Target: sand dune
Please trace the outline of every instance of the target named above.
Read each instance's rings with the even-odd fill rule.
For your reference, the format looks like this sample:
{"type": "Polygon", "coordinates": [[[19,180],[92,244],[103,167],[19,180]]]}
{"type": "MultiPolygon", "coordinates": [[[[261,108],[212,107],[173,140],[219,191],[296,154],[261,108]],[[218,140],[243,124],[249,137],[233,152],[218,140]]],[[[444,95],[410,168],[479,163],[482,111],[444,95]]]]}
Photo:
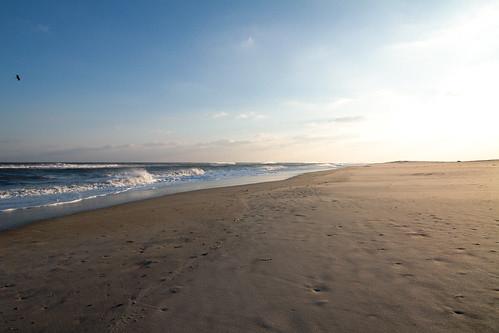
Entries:
{"type": "Polygon", "coordinates": [[[190,192],[83,213],[34,224],[17,230],[0,233],[0,330],[63,332],[74,331],[151,332],[498,332],[499,326],[499,161],[458,163],[390,163],[308,174],[284,181],[190,192]]]}

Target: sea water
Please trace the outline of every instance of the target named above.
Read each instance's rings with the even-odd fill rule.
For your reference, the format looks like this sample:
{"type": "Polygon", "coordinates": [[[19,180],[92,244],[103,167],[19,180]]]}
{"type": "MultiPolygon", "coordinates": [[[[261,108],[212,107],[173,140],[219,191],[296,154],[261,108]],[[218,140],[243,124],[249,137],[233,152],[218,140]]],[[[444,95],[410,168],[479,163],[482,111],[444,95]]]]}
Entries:
{"type": "Polygon", "coordinates": [[[10,228],[31,221],[91,209],[183,191],[221,186],[246,184],[264,181],[285,179],[302,173],[338,168],[342,164],[326,163],[222,163],[0,163],[0,230],[10,228]]]}

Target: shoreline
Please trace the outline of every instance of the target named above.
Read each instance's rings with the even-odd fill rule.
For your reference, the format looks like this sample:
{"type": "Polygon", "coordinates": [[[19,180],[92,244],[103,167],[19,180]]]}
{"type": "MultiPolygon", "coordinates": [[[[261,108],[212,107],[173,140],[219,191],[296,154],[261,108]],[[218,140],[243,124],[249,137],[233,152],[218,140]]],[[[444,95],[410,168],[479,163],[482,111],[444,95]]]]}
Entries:
{"type": "Polygon", "coordinates": [[[338,166],[333,169],[286,173],[273,175],[238,177],[238,178],[195,183],[188,183],[152,189],[132,189],[118,193],[111,194],[79,199],[67,202],[49,204],[45,205],[14,209],[6,211],[0,211],[0,233],[10,230],[18,229],[33,223],[38,223],[61,217],[69,216],[83,212],[97,210],[121,205],[174,195],[178,193],[183,193],[227,187],[247,185],[287,180],[304,174],[327,171],[332,171],[349,166],[338,166]]]}
{"type": "Polygon", "coordinates": [[[56,218],[0,233],[0,311],[3,317],[0,330],[41,331],[110,331],[190,332],[194,331],[247,332],[282,331],[287,332],[369,331],[374,332],[496,332],[499,328],[499,269],[497,232],[499,225],[499,163],[493,162],[387,163],[307,173],[284,180],[179,193],[56,218]]]}

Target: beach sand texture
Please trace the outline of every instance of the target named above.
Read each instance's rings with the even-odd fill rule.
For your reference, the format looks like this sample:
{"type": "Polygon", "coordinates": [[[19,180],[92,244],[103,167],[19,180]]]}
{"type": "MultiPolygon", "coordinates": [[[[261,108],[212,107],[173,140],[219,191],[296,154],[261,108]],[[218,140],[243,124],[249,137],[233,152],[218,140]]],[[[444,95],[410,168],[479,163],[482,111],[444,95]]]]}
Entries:
{"type": "Polygon", "coordinates": [[[423,332],[499,332],[499,161],[458,163],[387,163],[307,174],[289,180],[184,193],[87,212],[33,224],[19,229],[0,233],[0,331],[43,332],[423,332]]]}

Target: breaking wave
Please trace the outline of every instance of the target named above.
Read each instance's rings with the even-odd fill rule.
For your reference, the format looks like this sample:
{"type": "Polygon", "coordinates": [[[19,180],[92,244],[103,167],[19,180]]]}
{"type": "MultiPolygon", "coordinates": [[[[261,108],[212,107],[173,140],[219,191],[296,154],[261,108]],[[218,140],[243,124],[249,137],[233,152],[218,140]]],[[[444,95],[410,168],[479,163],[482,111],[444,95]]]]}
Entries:
{"type": "Polygon", "coordinates": [[[108,190],[112,191],[113,187],[121,190],[124,188],[129,189],[143,186],[159,182],[175,182],[187,177],[196,176],[201,176],[205,174],[204,170],[200,168],[185,168],[154,174],[149,173],[146,169],[132,169],[115,173],[111,173],[107,174],[108,180],[100,182],[91,183],[60,185],[54,185],[46,187],[27,187],[0,191],[0,199],[18,198],[23,197],[51,195],[59,195],[71,193],[84,193],[108,190]]]}
{"type": "Polygon", "coordinates": [[[282,174],[282,178],[310,171],[342,167],[338,164],[320,163],[276,163],[271,161],[263,163],[238,163],[234,162],[192,163],[66,163],[59,162],[45,163],[0,163],[0,212],[47,206],[55,206],[78,202],[83,200],[117,194],[137,189],[146,191],[155,190],[188,182],[211,182],[215,184],[220,181],[242,179],[249,177],[261,177],[270,176],[275,178],[282,174]]]}
{"type": "Polygon", "coordinates": [[[286,166],[281,165],[277,165],[270,164],[262,166],[261,165],[261,169],[268,172],[273,172],[281,170],[286,168],[286,166]]]}
{"type": "Polygon", "coordinates": [[[189,176],[201,176],[205,174],[205,171],[201,168],[186,168],[188,169],[184,169],[172,170],[171,172],[167,173],[167,175],[178,176],[182,177],[189,176]]]}
{"type": "Polygon", "coordinates": [[[327,168],[332,167],[332,168],[340,166],[338,165],[340,164],[330,163],[321,163],[317,165],[320,167],[325,167],[327,168]]]}
{"type": "Polygon", "coordinates": [[[225,162],[221,161],[223,162],[214,162],[210,163],[210,165],[219,166],[231,165],[235,165],[238,163],[234,162],[225,162]]]}
{"type": "Polygon", "coordinates": [[[144,169],[133,169],[123,172],[121,172],[115,175],[111,175],[112,179],[108,180],[106,184],[116,187],[122,187],[137,186],[146,184],[150,184],[158,181],[156,178],[144,169]]]}

